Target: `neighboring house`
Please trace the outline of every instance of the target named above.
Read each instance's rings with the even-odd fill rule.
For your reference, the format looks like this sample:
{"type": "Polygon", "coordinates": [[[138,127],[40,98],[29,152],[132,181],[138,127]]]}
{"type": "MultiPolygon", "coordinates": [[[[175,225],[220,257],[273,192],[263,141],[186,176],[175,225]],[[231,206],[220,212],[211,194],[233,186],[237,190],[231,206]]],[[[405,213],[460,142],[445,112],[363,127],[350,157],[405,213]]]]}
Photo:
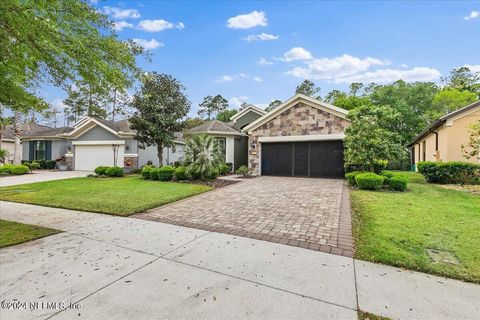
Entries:
{"type": "Polygon", "coordinates": [[[471,125],[480,120],[480,100],[448,114],[440,118],[432,123],[409,144],[412,165],[422,161],[465,161],[473,163],[479,163],[480,159],[476,158],[466,159],[463,155],[461,145],[467,145],[470,135],[469,130],[471,125]]]}
{"type": "Polygon", "coordinates": [[[247,133],[249,138],[248,149],[248,165],[256,175],[271,175],[309,177],[344,178],[343,142],[345,130],[351,122],[346,118],[348,111],[302,94],[297,94],[291,98],[245,127],[243,131],[247,133]]]}
{"type": "MultiPolygon", "coordinates": [[[[12,125],[5,127],[2,133],[1,142],[0,147],[7,150],[8,154],[6,159],[6,163],[13,163],[14,158],[15,146],[15,139],[13,127],[12,125]]],[[[27,134],[40,131],[49,128],[49,127],[41,125],[34,123],[30,123],[27,122],[20,124],[20,132],[21,136],[27,134]]],[[[19,159],[23,159],[22,154],[22,144],[20,140],[20,146],[18,151],[19,153],[19,159]]]]}
{"type": "MultiPolygon", "coordinates": [[[[39,160],[55,160],[65,155],[67,159],[67,164],[71,170],[92,170],[101,165],[108,166],[116,165],[128,169],[139,168],[149,162],[158,165],[157,149],[153,146],[143,148],[134,137],[136,132],[131,130],[128,120],[109,121],[93,117],[86,117],[75,123],[73,127],[51,128],[27,133],[22,135],[23,145],[23,159],[28,161],[39,160]]],[[[177,134],[175,151],[169,148],[163,149],[163,164],[169,164],[182,159],[184,142],[181,134],[177,134]]]]}
{"type": "Polygon", "coordinates": [[[251,105],[248,105],[230,118],[231,122],[226,123],[218,120],[214,120],[208,121],[198,126],[185,131],[184,133],[186,137],[193,134],[207,134],[213,136],[221,146],[224,153],[224,159],[226,163],[231,163],[234,170],[243,165],[247,165],[248,157],[248,138],[246,134],[242,132],[242,129],[249,124],[266,114],[266,111],[255,106],[251,105]]]}

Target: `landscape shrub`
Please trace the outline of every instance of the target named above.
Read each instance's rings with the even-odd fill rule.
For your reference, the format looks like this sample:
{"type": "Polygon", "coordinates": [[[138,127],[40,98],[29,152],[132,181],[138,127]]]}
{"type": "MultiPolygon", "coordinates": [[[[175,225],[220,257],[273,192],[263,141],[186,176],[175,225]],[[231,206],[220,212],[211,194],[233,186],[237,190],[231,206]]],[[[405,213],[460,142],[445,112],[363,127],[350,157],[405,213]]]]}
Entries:
{"type": "Polygon", "coordinates": [[[52,170],[50,169],[55,169],[56,165],[56,161],[52,160],[45,160],[45,164],[44,165],[45,169],[52,170]]]}
{"type": "Polygon", "coordinates": [[[106,170],[105,175],[109,177],[122,177],[124,174],[123,168],[116,166],[112,166],[114,167],[110,167],[106,170]]]}
{"type": "Polygon", "coordinates": [[[251,174],[252,170],[246,166],[245,165],[241,165],[236,171],[236,174],[242,175],[245,179],[246,178],[251,174]]]}
{"type": "Polygon", "coordinates": [[[11,172],[11,168],[12,170],[13,165],[9,164],[6,164],[0,167],[0,173],[6,174],[10,174],[11,172]]]}
{"type": "Polygon", "coordinates": [[[173,164],[174,167],[177,168],[181,166],[182,164],[182,162],[180,161],[174,161],[173,164]]]}
{"type": "Polygon", "coordinates": [[[23,165],[29,168],[30,172],[33,172],[33,170],[36,170],[40,168],[40,164],[38,162],[32,161],[34,162],[24,162],[23,165]]]}
{"type": "Polygon", "coordinates": [[[387,160],[375,160],[373,163],[373,169],[376,174],[381,174],[381,172],[387,168],[388,162],[387,160]]]}
{"type": "Polygon", "coordinates": [[[96,173],[94,174],[101,175],[105,175],[107,170],[110,168],[107,166],[99,166],[97,167],[96,167],[94,171],[96,173]]]}
{"type": "Polygon", "coordinates": [[[150,179],[153,180],[157,180],[155,181],[159,180],[159,169],[161,168],[153,168],[150,172],[150,179]]]}
{"type": "Polygon", "coordinates": [[[143,167],[141,172],[143,179],[150,179],[151,177],[151,172],[154,168],[153,166],[147,165],[143,167]]]}
{"type": "Polygon", "coordinates": [[[365,172],[359,171],[352,171],[354,172],[347,173],[345,176],[349,185],[353,187],[353,186],[357,186],[356,180],[355,179],[358,174],[361,174],[365,172]]]}
{"type": "Polygon", "coordinates": [[[162,166],[161,168],[157,169],[158,173],[158,180],[163,181],[168,181],[172,180],[173,176],[175,172],[175,168],[169,165],[165,165],[167,166],[162,166]]]}
{"type": "Polygon", "coordinates": [[[136,169],[131,170],[131,173],[134,174],[141,174],[142,169],[138,168],[134,168],[136,169]]]}
{"type": "Polygon", "coordinates": [[[426,162],[419,162],[417,165],[418,170],[425,178],[428,183],[448,184],[480,184],[480,165],[466,162],[434,162],[428,161],[426,162]]]}
{"type": "Polygon", "coordinates": [[[178,180],[185,180],[187,179],[186,168],[187,167],[181,166],[180,166],[175,169],[175,178],[178,180]]]}
{"type": "Polygon", "coordinates": [[[220,164],[219,171],[220,175],[225,175],[229,173],[230,172],[229,170],[229,166],[226,164],[222,164],[221,166],[220,164]]]}
{"type": "Polygon", "coordinates": [[[228,172],[232,172],[233,168],[233,163],[229,162],[226,163],[226,164],[228,167],[228,172]]]}
{"type": "Polygon", "coordinates": [[[360,189],[367,190],[379,190],[382,188],[383,184],[384,177],[376,174],[374,173],[368,172],[370,173],[362,173],[357,175],[355,179],[357,184],[360,189]]]}
{"type": "Polygon", "coordinates": [[[399,191],[403,192],[406,190],[408,182],[408,179],[404,177],[398,176],[394,176],[389,179],[389,189],[395,191],[399,191]]]}
{"type": "Polygon", "coordinates": [[[390,180],[392,178],[396,175],[395,174],[391,172],[387,171],[382,171],[380,175],[384,177],[384,182],[383,182],[385,186],[389,186],[390,180]]]}
{"type": "Polygon", "coordinates": [[[10,174],[15,175],[22,175],[28,173],[30,169],[27,166],[23,165],[13,165],[10,170],[10,174]]]}

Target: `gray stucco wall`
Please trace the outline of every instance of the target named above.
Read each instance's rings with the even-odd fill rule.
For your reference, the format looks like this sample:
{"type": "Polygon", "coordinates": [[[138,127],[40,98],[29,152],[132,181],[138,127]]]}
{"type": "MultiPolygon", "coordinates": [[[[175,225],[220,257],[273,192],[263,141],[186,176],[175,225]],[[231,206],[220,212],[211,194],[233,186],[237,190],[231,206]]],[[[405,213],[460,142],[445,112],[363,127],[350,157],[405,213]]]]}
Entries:
{"type": "MultiPolygon", "coordinates": [[[[138,148],[138,164],[139,168],[147,164],[148,161],[152,161],[153,165],[158,166],[159,162],[157,154],[157,149],[154,145],[149,147],[145,147],[145,149],[138,148]]],[[[175,152],[171,149],[164,148],[163,153],[163,164],[161,165],[171,164],[176,161],[183,160],[184,150],[184,145],[176,144],[175,152]]]]}
{"type": "Polygon", "coordinates": [[[236,130],[241,130],[241,128],[261,117],[262,116],[252,111],[249,111],[241,117],[237,119],[233,126],[236,130]]]}
{"type": "Polygon", "coordinates": [[[120,140],[120,138],[103,128],[99,126],[95,126],[77,138],[76,140],[81,141],[93,141],[112,140],[120,140]]]}
{"type": "Polygon", "coordinates": [[[234,170],[238,169],[239,167],[243,165],[247,165],[248,161],[248,137],[240,137],[239,139],[235,138],[234,147],[234,170]]]}

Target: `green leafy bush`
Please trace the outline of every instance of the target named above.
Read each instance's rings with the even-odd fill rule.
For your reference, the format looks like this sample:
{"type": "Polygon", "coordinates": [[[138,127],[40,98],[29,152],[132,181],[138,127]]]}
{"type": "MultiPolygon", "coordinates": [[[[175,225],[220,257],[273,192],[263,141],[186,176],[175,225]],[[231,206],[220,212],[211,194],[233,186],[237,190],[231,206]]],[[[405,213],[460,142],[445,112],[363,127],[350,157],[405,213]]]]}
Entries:
{"type": "Polygon", "coordinates": [[[173,176],[175,172],[175,168],[171,166],[167,165],[162,167],[156,170],[158,170],[158,180],[163,181],[168,181],[172,180],[173,176]]]}
{"type": "Polygon", "coordinates": [[[225,175],[229,173],[229,166],[226,164],[222,164],[221,166],[220,164],[219,171],[220,175],[225,175]]]}
{"type": "Polygon", "coordinates": [[[177,168],[181,166],[182,166],[182,162],[180,161],[174,161],[173,164],[174,167],[177,168]]]}
{"type": "Polygon", "coordinates": [[[252,170],[246,166],[245,165],[241,165],[236,171],[236,174],[242,175],[245,179],[246,178],[251,174],[252,170]]]}
{"type": "Polygon", "coordinates": [[[175,169],[175,176],[177,180],[185,180],[187,179],[186,168],[187,167],[181,166],[180,166],[175,169]]]}
{"type": "Polygon", "coordinates": [[[366,173],[358,174],[355,179],[357,184],[360,189],[367,190],[379,190],[382,188],[383,184],[384,177],[376,174],[374,173],[368,172],[370,173],[366,173]]]}
{"type": "Polygon", "coordinates": [[[357,186],[356,180],[355,179],[357,175],[364,173],[365,172],[359,171],[352,171],[354,172],[347,173],[345,176],[349,185],[353,187],[353,186],[357,186]]]}
{"type": "Polygon", "coordinates": [[[476,184],[480,183],[480,165],[466,162],[434,162],[428,161],[426,162],[419,162],[417,165],[418,170],[425,178],[428,183],[448,184],[476,184]]]}
{"type": "Polygon", "coordinates": [[[387,171],[382,171],[380,175],[384,177],[384,185],[387,186],[389,185],[390,181],[390,179],[394,177],[395,175],[394,173],[387,171]]]}
{"type": "Polygon", "coordinates": [[[389,186],[390,190],[399,191],[403,192],[406,190],[408,182],[408,179],[404,177],[398,176],[394,176],[389,179],[389,186]]]}
{"type": "Polygon", "coordinates": [[[154,168],[155,167],[147,165],[143,167],[141,173],[143,178],[146,179],[150,179],[151,177],[151,173],[154,168]]]}
{"type": "Polygon", "coordinates": [[[159,180],[159,169],[161,168],[153,168],[150,172],[150,179],[153,180],[157,180],[155,181],[159,180]]]}
{"type": "Polygon", "coordinates": [[[122,177],[124,174],[123,168],[116,166],[112,166],[114,167],[110,167],[106,170],[105,175],[109,177],[122,177]]]}
{"type": "Polygon", "coordinates": [[[30,172],[33,172],[33,170],[36,170],[40,168],[40,164],[38,162],[32,161],[34,162],[24,162],[23,165],[29,168],[30,172]]]}
{"type": "Polygon", "coordinates": [[[0,148],[0,161],[3,163],[5,163],[5,161],[7,158],[9,154],[8,150],[3,148],[0,148]]]}
{"type": "Polygon", "coordinates": [[[13,165],[9,164],[6,164],[0,167],[0,173],[6,174],[10,174],[11,172],[12,167],[13,169],[13,165]]]}
{"type": "Polygon", "coordinates": [[[44,163],[45,169],[52,170],[50,169],[55,169],[56,165],[56,161],[52,160],[45,160],[45,165],[44,163]]]}
{"type": "Polygon", "coordinates": [[[23,165],[14,165],[10,170],[10,174],[15,175],[22,175],[28,173],[30,169],[27,166],[23,165]]]}
{"type": "Polygon", "coordinates": [[[110,168],[107,166],[99,166],[97,167],[96,167],[94,171],[96,173],[94,174],[101,175],[105,175],[107,170],[110,168]]]}

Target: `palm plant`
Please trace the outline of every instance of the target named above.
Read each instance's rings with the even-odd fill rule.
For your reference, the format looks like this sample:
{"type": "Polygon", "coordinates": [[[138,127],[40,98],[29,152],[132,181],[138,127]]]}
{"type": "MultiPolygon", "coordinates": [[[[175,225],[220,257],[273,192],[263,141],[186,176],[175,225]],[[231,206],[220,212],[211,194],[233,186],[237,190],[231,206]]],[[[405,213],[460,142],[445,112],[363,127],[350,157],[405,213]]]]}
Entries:
{"type": "Polygon", "coordinates": [[[6,149],[0,148],[0,162],[5,163],[9,153],[6,149]]]}
{"type": "Polygon", "coordinates": [[[219,167],[224,163],[222,147],[217,142],[214,137],[204,134],[200,134],[198,135],[194,135],[187,139],[184,152],[185,158],[184,163],[185,161],[187,175],[191,176],[195,178],[208,179],[215,178],[219,173],[219,167]]]}

